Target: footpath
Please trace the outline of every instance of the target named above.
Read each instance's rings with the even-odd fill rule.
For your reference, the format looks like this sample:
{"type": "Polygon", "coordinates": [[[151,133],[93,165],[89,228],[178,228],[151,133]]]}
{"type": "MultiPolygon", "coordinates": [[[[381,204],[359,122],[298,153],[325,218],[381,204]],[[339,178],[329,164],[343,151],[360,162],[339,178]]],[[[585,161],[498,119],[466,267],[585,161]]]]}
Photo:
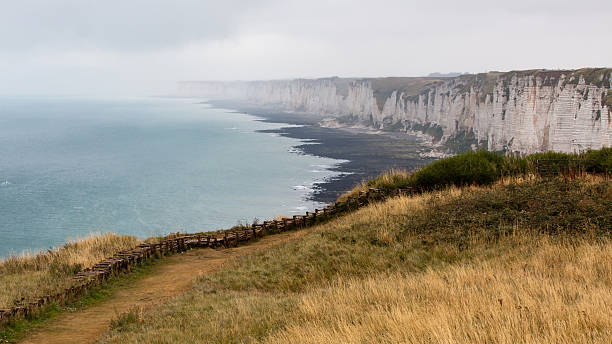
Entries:
{"type": "Polygon", "coordinates": [[[307,234],[307,229],[295,231],[266,236],[252,243],[242,246],[218,249],[208,248],[195,249],[167,257],[162,263],[154,267],[150,274],[116,290],[104,301],[76,311],[62,313],[28,335],[21,343],[44,343],[48,344],[63,343],[93,343],[108,329],[111,320],[135,307],[146,307],[161,303],[180,294],[190,288],[193,282],[199,275],[215,272],[231,259],[262,250],[268,249],[307,234]]]}

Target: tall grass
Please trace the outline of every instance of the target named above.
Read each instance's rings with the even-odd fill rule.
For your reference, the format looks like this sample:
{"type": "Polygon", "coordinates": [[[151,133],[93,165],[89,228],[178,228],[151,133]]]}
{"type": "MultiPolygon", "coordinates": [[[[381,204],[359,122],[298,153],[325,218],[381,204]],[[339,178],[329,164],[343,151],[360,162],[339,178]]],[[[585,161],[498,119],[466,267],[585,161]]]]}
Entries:
{"type": "Polygon", "coordinates": [[[366,191],[370,188],[376,188],[384,191],[388,191],[396,188],[408,186],[411,179],[412,173],[399,169],[391,169],[391,170],[384,172],[375,178],[367,181],[363,181],[358,185],[348,192],[339,197],[338,201],[343,201],[350,196],[358,196],[361,191],[366,191]]]}
{"type": "Polygon", "coordinates": [[[554,342],[588,341],[605,343],[612,330],[610,311],[596,312],[611,302],[608,291],[612,286],[610,206],[612,202],[611,182],[599,177],[587,177],[568,182],[561,180],[504,180],[491,186],[454,187],[407,197],[397,197],[382,203],[374,204],[315,228],[301,239],[270,250],[237,259],[216,274],[200,276],[192,290],[163,306],[145,310],[139,320],[113,329],[102,341],[109,343],[202,343],[260,343],[413,342],[417,343],[554,342]]]}
{"type": "MultiPolygon", "coordinates": [[[[554,237],[569,239],[572,243],[551,241],[552,250],[603,243],[605,250],[591,252],[596,258],[608,261],[612,221],[612,189],[609,180],[597,176],[572,180],[538,180],[530,177],[536,170],[538,160],[579,161],[588,172],[605,173],[612,171],[612,148],[578,154],[545,153],[522,157],[510,157],[488,152],[472,152],[435,162],[414,173],[392,171],[360,185],[351,194],[372,187],[388,190],[399,187],[411,187],[422,192],[416,196],[395,198],[384,203],[372,205],[319,227],[301,241],[236,261],[231,267],[211,276],[201,276],[191,291],[162,310],[119,316],[106,340],[112,342],[241,342],[263,341],[276,342],[292,337],[308,343],[308,332],[323,342],[348,333],[340,330],[360,324],[341,321],[353,317],[336,310],[337,318],[328,318],[328,324],[304,321],[308,310],[300,305],[318,298],[323,308],[328,300],[319,291],[330,295],[379,284],[383,289],[372,292],[373,296],[386,293],[384,289],[431,288],[427,278],[451,281],[445,287],[453,297],[462,297],[474,303],[493,292],[482,284],[480,294],[463,295],[455,283],[490,275],[514,266],[501,267],[504,261],[526,262],[554,237]],[[446,274],[457,266],[462,267],[456,275],[446,274]]],[[[533,342],[584,339],[577,331],[588,329],[594,342],[611,332],[609,322],[577,324],[571,317],[546,318],[541,314],[535,323],[524,322],[512,316],[503,317],[475,304],[476,313],[467,313],[464,304],[422,298],[410,309],[387,308],[378,319],[386,324],[395,321],[415,321],[413,310],[434,305],[448,314],[446,328],[435,316],[423,317],[430,325],[421,328],[442,330],[440,340],[466,342],[514,341],[522,334],[535,338],[533,342]],[[486,329],[503,318],[514,324],[512,329],[500,325],[493,332],[486,329]],[[461,314],[488,318],[489,322],[467,322],[461,314]],[[562,324],[565,328],[554,333],[550,319],[562,324]],[[539,338],[532,327],[536,325],[548,330],[539,338]],[[516,329],[506,338],[500,338],[502,332],[516,329]],[[467,334],[479,330],[485,334],[473,337],[467,334]],[[449,332],[448,328],[459,329],[461,335],[449,332]]],[[[121,250],[132,248],[139,243],[135,238],[108,234],[70,243],[60,249],[41,254],[10,258],[0,263],[0,308],[9,307],[16,301],[65,289],[74,274],[121,250]]],[[[576,288],[563,289],[557,286],[562,282],[549,280],[533,290],[552,295],[537,295],[540,305],[566,299],[576,288]]],[[[370,327],[354,328],[357,337],[344,337],[347,342],[368,340],[370,327]]],[[[591,275],[580,275],[590,293],[598,290],[591,275]]],[[[390,331],[389,343],[407,339],[405,331],[390,331]]],[[[585,309],[594,309],[609,300],[605,298],[593,298],[585,309]]],[[[610,276],[610,265],[598,265],[602,276],[610,276]]],[[[496,286],[500,288],[521,274],[511,275],[496,286]]],[[[439,337],[414,337],[414,342],[435,340],[439,337]]],[[[374,318],[364,318],[363,322],[377,323],[374,318]]]]}
{"type": "Polygon", "coordinates": [[[8,308],[20,300],[32,298],[60,291],[69,286],[75,273],[83,269],[93,266],[98,262],[122,250],[130,249],[141,243],[134,236],[121,236],[113,234],[92,234],[86,237],[69,242],[60,248],[37,254],[23,253],[18,256],[12,256],[0,262],[0,308],[8,308]]]}
{"type": "Polygon", "coordinates": [[[341,277],[333,281],[326,287],[309,291],[303,294],[288,316],[293,320],[283,329],[262,340],[266,343],[449,343],[606,343],[612,334],[612,292],[612,243],[608,240],[596,243],[579,240],[573,243],[552,241],[544,237],[531,237],[539,244],[532,255],[519,260],[505,256],[442,268],[430,269],[420,274],[378,274],[361,279],[341,277]]]}

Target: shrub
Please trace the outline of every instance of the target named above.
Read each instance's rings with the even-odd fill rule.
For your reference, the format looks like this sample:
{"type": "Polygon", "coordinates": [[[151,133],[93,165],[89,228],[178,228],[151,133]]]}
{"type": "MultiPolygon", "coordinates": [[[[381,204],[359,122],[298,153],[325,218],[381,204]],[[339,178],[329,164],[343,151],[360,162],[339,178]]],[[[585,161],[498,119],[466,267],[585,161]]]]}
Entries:
{"type": "Polygon", "coordinates": [[[596,173],[612,173],[612,148],[604,148],[600,150],[594,150],[584,153],[584,165],[587,172],[596,173]]]}
{"type": "Polygon", "coordinates": [[[524,175],[530,173],[535,173],[536,168],[534,163],[532,163],[523,157],[519,156],[506,156],[503,163],[502,168],[502,176],[509,176],[524,175]]]}
{"type": "Polygon", "coordinates": [[[413,174],[408,185],[421,190],[429,190],[450,185],[472,185],[470,184],[483,185],[490,184],[497,180],[501,177],[505,160],[503,156],[492,152],[483,151],[469,152],[445,159],[434,162],[413,174]]]}
{"type": "Polygon", "coordinates": [[[538,164],[542,166],[549,174],[567,173],[573,168],[578,168],[579,166],[576,154],[571,154],[555,152],[546,152],[542,153],[538,153],[532,154],[524,158],[528,166],[527,172],[530,173],[536,174],[540,173],[538,164]]]}
{"type": "Polygon", "coordinates": [[[591,173],[612,173],[612,148],[605,148],[598,150],[594,150],[579,154],[573,154],[554,152],[549,152],[532,154],[525,157],[515,156],[506,156],[493,152],[486,151],[468,152],[433,162],[412,174],[404,171],[391,170],[382,174],[376,178],[361,184],[348,193],[341,196],[338,201],[342,201],[349,196],[354,196],[370,187],[387,191],[399,188],[410,187],[420,191],[426,191],[438,189],[452,185],[456,186],[473,185],[489,185],[503,177],[533,174],[538,174],[538,162],[546,161],[544,166],[550,175],[584,171],[591,173]]]}
{"type": "Polygon", "coordinates": [[[538,161],[547,160],[547,168],[550,172],[565,173],[575,170],[584,170],[591,173],[612,173],[612,148],[603,148],[599,150],[594,150],[579,154],[573,154],[554,152],[536,153],[525,157],[513,156],[505,156],[492,152],[485,151],[469,152],[434,162],[413,174],[407,184],[419,190],[430,190],[451,185],[461,186],[466,185],[485,185],[493,183],[503,176],[512,176],[538,173],[538,161]]]}

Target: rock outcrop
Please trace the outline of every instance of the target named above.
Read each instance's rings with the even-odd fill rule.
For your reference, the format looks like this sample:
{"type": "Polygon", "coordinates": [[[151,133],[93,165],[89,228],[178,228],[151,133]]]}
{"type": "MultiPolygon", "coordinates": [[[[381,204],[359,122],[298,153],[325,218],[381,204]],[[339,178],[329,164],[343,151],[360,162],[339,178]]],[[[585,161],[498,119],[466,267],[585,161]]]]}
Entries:
{"type": "Polygon", "coordinates": [[[285,110],[337,117],[344,121],[364,123],[383,130],[420,130],[426,132],[442,143],[462,141],[482,146],[490,150],[529,153],[544,151],[574,152],[612,146],[612,69],[584,69],[564,71],[537,70],[500,73],[496,72],[447,78],[402,78],[350,79],[332,78],[309,80],[303,79],[271,81],[236,82],[186,82],[181,84],[182,95],[238,99],[256,104],[285,110]]]}

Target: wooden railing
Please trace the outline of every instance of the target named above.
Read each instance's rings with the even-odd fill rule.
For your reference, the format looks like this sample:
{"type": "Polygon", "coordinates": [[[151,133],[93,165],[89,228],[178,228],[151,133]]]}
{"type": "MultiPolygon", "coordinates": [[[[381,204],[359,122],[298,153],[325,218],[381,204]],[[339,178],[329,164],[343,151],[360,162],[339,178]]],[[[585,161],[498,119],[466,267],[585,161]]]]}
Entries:
{"type": "Polygon", "coordinates": [[[341,214],[349,212],[376,201],[380,201],[393,196],[409,194],[414,190],[409,188],[397,189],[386,191],[371,188],[367,191],[362,191],[358,196],[351,196],[342,202],[338,202],[302,215],[295,215],[290,218],[284,218],[266,221],[260,224],[256,223],[249,226],[209,233],[205,232],[194,234],[174,234],[166,237],[155,243],[144,243],[132,249],[120,252],[78,273],[74,276],[72,285],[61,292],[42,296],[35,299],[19,301],[14,307],[7,309],[0,309],[0,327],[18,319],[34,317],[42,312],[51,304],[63,305],[68,302],[76,300],[94,287],[102,285],[112,276],[128,273],[134,268],[150,260],[196,248],[208,248],[233,247],[263,236],[301,228],[310,227],[333,218],[341,214]]]}
{"type": "Polygon", "coordinates": [[[536,161],[537,171],[540,176],[545,177],[551,177],[560,175],[565,176],[579,175],[586,170],[584,162],[579,160],[557,159],[538,159],[536,161]]]}

